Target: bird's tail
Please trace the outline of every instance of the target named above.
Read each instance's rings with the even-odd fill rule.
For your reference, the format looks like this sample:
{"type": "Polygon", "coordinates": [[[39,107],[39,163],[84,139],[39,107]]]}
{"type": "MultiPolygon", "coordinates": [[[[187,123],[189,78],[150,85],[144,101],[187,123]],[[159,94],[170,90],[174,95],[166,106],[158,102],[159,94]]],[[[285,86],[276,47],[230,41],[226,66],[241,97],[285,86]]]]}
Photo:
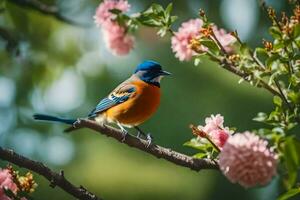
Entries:
{"type": "Polygon", "coordinates": [[[48,121],[54,122],[58,122],[66,124],[73,125],[74,122],[76,122],[76,119],[66,119],[53,116],[49,115],[39,114],[34,114],[33,117],[35,120],[48,121]]]}

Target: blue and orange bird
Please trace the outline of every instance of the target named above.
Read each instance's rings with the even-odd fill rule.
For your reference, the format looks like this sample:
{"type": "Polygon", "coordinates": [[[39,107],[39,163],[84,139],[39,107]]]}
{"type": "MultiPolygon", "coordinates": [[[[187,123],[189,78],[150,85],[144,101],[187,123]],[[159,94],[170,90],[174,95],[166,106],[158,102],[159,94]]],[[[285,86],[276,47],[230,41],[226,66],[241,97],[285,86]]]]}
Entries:
{"type": "MultiPolygon", "coordinates": [[[[139,138],[140,134],[144,135],[148,141],[149,146],[150,145],[152,138],[150,134],[145,134],[138,126],[143,123],[152,116],[159,106],[161,93],[160,88],[160,82],[163,76],[171,75],[168,71],[163,71],[161,66],[159,63],[152,61],[145,61],[138,65],[131,77],[123,82],[112,91],[107,97],[103,98],[93,110],[88,114],[87,118],[95,121],[101,124],[112,123],[116,124],[121,130],[125,139],[128,132],[124,127],[137,129],[139,138]]],[[[71,127],[65,130],[66,133],[76,129],[76,123],[81,119],[66,119],[49,115],[35,114],[33,119],[48,121],[59,122],[71,125],[71,127]]]]}

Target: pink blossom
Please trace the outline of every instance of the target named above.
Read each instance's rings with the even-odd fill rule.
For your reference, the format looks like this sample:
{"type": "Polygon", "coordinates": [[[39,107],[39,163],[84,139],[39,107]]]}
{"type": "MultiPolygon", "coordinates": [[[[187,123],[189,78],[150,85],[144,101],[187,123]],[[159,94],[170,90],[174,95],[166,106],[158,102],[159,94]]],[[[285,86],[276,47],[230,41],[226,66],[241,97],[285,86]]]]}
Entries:
{"type": "Polygon", "coordinates": [[[132,48],[133,50],[134,41],[134,37],[126,33],[126,28],[121,26],[115,21],[114,20],[116,16],[116,15],[110,12],[110,10],[115,9],[121,10],[122,12],[126,12],[129,10],[130,6],[126,0],[118,0],[120,1],[112,0],[104,0],[99,6],[96,11],[94,18],[97,25],[97,26],[101,26],[104,39],[106,46],[110,49],[113,54],[118,55],[125,55],[129,53],[132,48]]]}
{"type": "Polygon", "coordinates": [[[199,31],[203,24],[203,21],[200,19],[191,19],[190,21],[184,22],[172,38],[171,41],[172,45],[172,49],[175,54],[175,57],[179,58],[180,61],[186,61],[190,60],[195,53],[189,46],[190,40],[199,35],[199,31]]]}
{"type": "Polygon", "coordinates": [[[125,33],[125,28],[124,28],[120,26],[115,22],[110,22],[110,24],[111,24],[109,29],[102,29],[103,34],[105,43],[108,48],[110,49],[113,54],[118,55],[125,55],[129,53],[132,48],[133,50],[134,41],[134,37],[125,33]]]}
{"type": "Polygon", "coordinates": [[[110,10],[115,9],[117,9],[123,12],[127,12],[128,11],[130,7],[129,3],[125,0],[118,0],[120,1],[114,0],[104,0],[98,7],[96,11],[96,13],[94,17],[95,23],[99,26],[103,26],[106,22],[110,22],[111,20],[115,18],[115,14],[111,13],[110,10]]]}
{"type": "Polygon", "coordinates": [[[222,150],[219,156],[220,158],[219,162],[220,168],[225,176],[233,183],[238,183],[246,188],[251,187],[258,185],[264,185],[268,183],[276,173],[277,157],[267,146],[268,143],[252,133],[248,132],[243,133],[239,133],[229,137],[222,150]]]}
{"type": "Polygon", "coordinates": [[[218,129],[223,128],[224,118],[224,117],[219,114],[215,115],[211,115],[211,116],[206,118],[205,121],[206,125],[200,129],[204,130],[203,131],[208,133],[216,129],[218,129]]]}
{"type": "Polygon", "coordinates": [[[210,132],[209,131],[209,136],[210,138],[214,143],[215,144],[220,148],[222,149],[222,148],[226,142],[229,136],[230,136],[230,132],[227,130],[220,129],[218,130],[214,130],[210,132]]]}
{"type": "Polygon", "coordinates": [[[16,194],[18,189],[17,186],[13,181],[12,175],[11,175],[9,170],[7,169],[0,169],[0,200],[11,200],[10,198],[5,195],[4,189],[9,189],[16,194]]]}
{"type": "MultiPolygon", "coordinates": [[[[180,61],[186,61],[191,60],[192,56],[194,56],[196,53],[191,49],[190,42],[193,38],[198,38],[196,37],[201,36],[200,29],[201,29],[203,25],[203,21],[200,19],[191,19],[190,21],[184,22],[172,38],[171,40],[172,46],[171,46],[174,53],[175,53],[175,57],[179,58],[180,61]]],[[[232,36],[233,35],[226,33],[225,29],[218,29],[217,26],[213,26],[212,29],[217,38],[226,51],[230,52],[233,50],[231,45],[237,40],[232,36]]],[[[205,52],[209,49],[205,46],[201,46],[200,49],[205,52]]]]}
{"type": "Polygon", "coordinates": [[[217,26],[213,26],[212,28],[215,35],[218,40],[227,52],[232,52],[233,50],[231,43],[232,45],[236,40],[236,38],[230,34],[228,34],[225,30],[221,28],[222,29],[218,29],[217,26]]]}
{"type": "Polygon", "coordinates": [[[224,117],[219,114],[215,115],[211,115],[211,116],[206,118],[205,121],[205,126],[198,126],[198,128],[207,134],[214,144],[218,146],[221,150],[231,133],[231,132],[228,127],[224,127],[223,122],[224,124],[224,117]]]}

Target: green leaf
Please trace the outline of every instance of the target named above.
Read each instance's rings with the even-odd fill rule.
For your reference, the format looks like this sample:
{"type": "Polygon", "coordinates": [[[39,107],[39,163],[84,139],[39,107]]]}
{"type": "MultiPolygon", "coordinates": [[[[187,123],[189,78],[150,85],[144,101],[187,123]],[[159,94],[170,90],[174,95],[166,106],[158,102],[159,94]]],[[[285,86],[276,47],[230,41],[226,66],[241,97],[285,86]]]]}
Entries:
{"type": "Polygon", "coordinates": [[[203,158],[207,156],[207,153],[201,152],[202,153],[198,153],[192,156],[195,158],[199,158],[199,159],[203,158]]]}
{"type": "Polygon", "coordinates": [[[263,48],[258,47],[258,48],[255,49],[254,53],[260,60],[264,62],[266,60],[269,58],[267,51],[263,48]]]}
{"type": "MultiPolygon", "coordinates": [[[[165,18],[167,19],[171,18],[170,17],[171,12],[173,8],[173,4],[171,3],[170,2],[165,10],[165,18]]],[[[170,20],[166,20],[168,21],[170,20]]]]}
{"type": "Polygon", "coordinates": [[[282,127],[276,127],[272,129],[272,132],[276,133],[280,133],[282,135],[285,133],[282,127]]]}
{"type": "Polygon", "coordinates": [[[170,14],[172,10],[173,6],[173,4],[171,3],[169,3],[165,11],[166,13],[170,14]]]}
{"type": "Polygon", "coordinates": [[[185,146],[193,148],[200,150],[202,150],[202,146],[200,142],[195,138],[191,139],[191,140],[184,143],[183,146],[185,146]]]}
{"type": "Polygon", "coordinates": [[[288,155],[291,160],[292,164],[293,162],[294,167],[298,169],[300,166],[300,141],[294,137],[292,136],[288,137],[287,137],[285,145],[285,151],[286,155],[288,155]]]}
{"type": "Polygon", "coordinates": [[[156,20],[149,17],[140,17],[139,20],[140,23],[146,26],[155,27],[160,27],[162,26],[162,22],[156,20]]]}
{"type": "Polygon", "coordinates": [[[290,93],[289,91],[287,95],[288,97],[293,103],[298,104],[300,103],[300,94],[297,92],[291,91],[290,93]]]}
{"type": "Polygon", "coordinates": [[[171,16],[171,18],[170,23],[174,23],[178,17],[176,16],[171,16]]]}
{"type": "Polygon", "coordinates": [[[295,196],[296,195],[300,193],[300,188],[294,188],[290,190],[283,194],[279,196],[277,200],[286,200],[290,198],[295,196]]]}
{"type": "Polygon", "coordinates": [[[294,38],[296,38],[300,36],[300,24],[298,24],[294,26],[293,35],[294,38]]]}
{"type": "Polygon", "coordinates": [[[268,58],[267,58],[265,62],[266,66],[270,69],[277,70],[278,68],[279,61],[277,60],[281,57],[277,54],[273,54],[268,58]]]}
{"type": "Polygon", "coordinates": [[[274,104],[279,107],[283,106],[282,105],[282,99],[278,96],[274,96],[273,99],[274,104]]]}
{"type": "Polygon", "coordinates": [[[168,30],[167,27],[164,27],[160,29],[159,30],[157,33],[160,37],[164,37],[166,34],[168,30]]]}
{"type": "Polygon", "coordinates": [[[241,47],[240,45],[240,50],[242,54],[249,54],[249,49],[246,43],[242,43],[241,47]]]}
{"type": "Polygon", "coordinates": [[[289,190],[294,186],[297,180],[297,175],[298,175],[296,171],[291,171],[293,172],[288,172],[288,175],[283,179],[283,183],[286,189],[289,190]]]}
{"type": "Polygon", "coordinates": [[[284,42],[283,44],[282,40],[278,39],[275,39],[273,43],[273,49],[276,50],[281,49],[285,47],[284,42]]]}
{"type": "Polygon", "coordinates": [[[273,26],[269,28],[269,32],[274,39],[280,39],[281,37],[281,32],[278,27],[274,26],[273,26]]]}
{"type": "Polygon", "coordinates": [[[154,12],[158,14],[161,14],[161,16],[164,12],[164,10],[162,6],[158,4],[155,3],[154,2],[151,6],[154,12]]]}
{"type": "Polygon", "coordinates": [[[220,50],[215,41],[208,39],[204,38],[206,39],[200,39],[200,44],[206,47],[212,52],[215,54],[218,54],[220,50]]]}
{"type": "Polygon", "coordinates": [[[291,136],[287,137],[284,143],[284,146],[282,150],[284,152],[282,152],[284,156],[284,163],[288,173],[288,178],[286,181],[286,185],[288,189],[292,188],[294,185],[295,184],[298,171],[298,170],[300,166],[300,141],[298,141],[295,137],[291,136]]]}
{"type": "Polygon", "coordinates": [[[256,117],[253,118],[254,121],[263,122],[265,122],[266,121],[268,117],[266,113],[260,112],[259,112],[256,117]]]}

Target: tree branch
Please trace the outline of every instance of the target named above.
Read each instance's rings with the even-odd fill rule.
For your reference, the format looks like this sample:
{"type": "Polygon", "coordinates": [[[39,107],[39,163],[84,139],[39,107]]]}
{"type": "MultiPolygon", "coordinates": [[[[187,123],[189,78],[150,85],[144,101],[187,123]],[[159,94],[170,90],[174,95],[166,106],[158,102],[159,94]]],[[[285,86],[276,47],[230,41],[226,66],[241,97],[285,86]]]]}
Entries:
{"type": "Polygon", "coordinates": [[[209,159],[199,159],[188,156],[172,150],[168,148],[166,148],[153,144],[148,147],[146,146],[148,145],[147,141],[137,138],[127,133],[125,140],[123,141],[123,136],[122,132],[118,129],[105,125],[101,125],[91,120],[84,119],[80,119],[76,125],[77,128],[88,128],[94,130],[99,133],[114,138],[120,142],[123,142],[128,145],[128,146],[136,148],[153,155],[158,158],[162,158],[171,162],[177,165],[189,168],[195,171],[199,171],[202,169],[213,169],[217,170],[219,167],[217,161],[209,159]]]}
{"type": "MultiPolygon", "coordinates": [[[[219,58],[209,51],[207,51],[208,55],[216,61],[225,69],[242,78],[248,82],[250,81],[245,78],[250,75],[248,74],[246,74],[235,67],[235,66],[228,62],[226,58],[222,59],[219,58]]],[[[258,87],[263,88],[267,90],[274,95],[276,95],[280,96],[280,93],[277,91],[272,87],[265,82],[266,81],[260,80],[258,87]]]]}
{"type": "Polygon", "coordinates": [[[72,25],[80,26],[85,27],[89,27],[89,25],[88,24],[84,24],[77,22],[76,22],[61,15],[60,11],[58,7],[54,5],[48,5],[38,0],[6,0],[17,5],[30,8],[35,10],[43,14],[52,16],[59,20],[72,25]]]}
{"type": "Polygon", "coordinates": [[[89,192],[83,187],[82,186],[78,187],[75,186],[64,177],[64,175],[63,170],[59,173],[54,172],[42,163],[31,160],[10,150],[4,149],[0,146],[0,159],[8,161],[17,165],[20,167],[26,168],[39,174],[47,179],[51,182],[50,186],[53,187],[58,186],[61,188],[66,192],[70,194],[76,198],[82,200],[100,200],[102,199],[93,194],[89,192]]]}

